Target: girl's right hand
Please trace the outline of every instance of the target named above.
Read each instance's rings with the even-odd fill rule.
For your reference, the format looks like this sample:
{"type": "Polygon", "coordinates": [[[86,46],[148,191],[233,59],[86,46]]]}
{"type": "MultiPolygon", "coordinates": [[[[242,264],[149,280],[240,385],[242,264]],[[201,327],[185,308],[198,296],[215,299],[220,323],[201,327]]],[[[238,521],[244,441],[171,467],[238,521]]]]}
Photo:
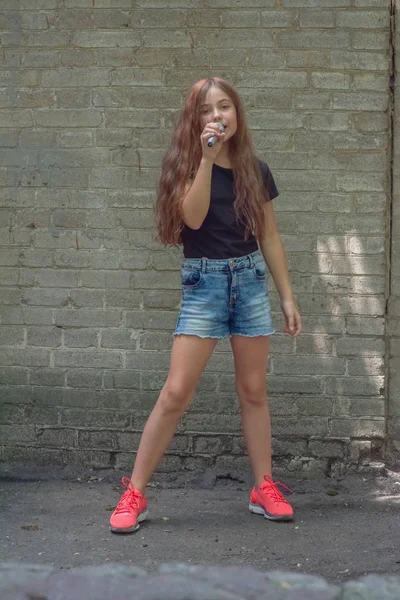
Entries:
{"type": "Polygon", "coordinates": [[[221,129],[219,127],[216,123],[211,122],[211,123],[206,124],[201,135],[201,142],[203,154],[203,157],[209,159],[213,161],[215,160],[222,147],[223,142],[225,138],[226,133],[221,133],[221,129]],[[213,147],[210,148],[208,145],[208,141],[213,136],[217,136],[217,140],[213,147]]]}

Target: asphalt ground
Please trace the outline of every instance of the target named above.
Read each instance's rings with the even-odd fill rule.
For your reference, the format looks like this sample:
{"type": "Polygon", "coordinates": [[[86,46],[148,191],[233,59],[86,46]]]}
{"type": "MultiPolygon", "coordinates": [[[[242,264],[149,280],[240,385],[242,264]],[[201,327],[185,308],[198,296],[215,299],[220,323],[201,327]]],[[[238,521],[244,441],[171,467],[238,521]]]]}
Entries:
{"type": "Polygon", "coordinates": [[[323,576],[334,584],[368,574],[400,574],[400,473],[389,472],[383,476],[353,475],[335,479],[308,480],[286,479],[285,483],[295,491],[288,499],[296,511],[294,522],[276,523],[248,511],[249,487],[244,482],[221,481],[212,486],[187,486],[169,488],[166,483],[153,483],[147,492],[149,517],[136,533],[124,535],[112,534],[109,530],[109,517],[124,489],[120,483],[121,473],[114,471],[90,471],[72,474],[58,469],[17,470],[0,468],[0,560],[52,565],[61,569],[114,562],[137,565],[153,573],[161,563],[250,566],[263,571],[286,570],[323,576]]]}

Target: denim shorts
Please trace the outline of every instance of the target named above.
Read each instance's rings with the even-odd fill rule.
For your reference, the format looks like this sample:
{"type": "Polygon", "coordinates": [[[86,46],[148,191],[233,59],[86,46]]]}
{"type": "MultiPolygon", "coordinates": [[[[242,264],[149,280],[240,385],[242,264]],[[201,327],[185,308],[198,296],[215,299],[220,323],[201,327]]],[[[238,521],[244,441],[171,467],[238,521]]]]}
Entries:
{"type": "Polygon", "coordinates": [[[181,270],[182,296],[181,308],[174,335],[194,335],[204,338],[222,338],[233,335],[250,336],[265,336],[274,333],[272,323],[268,289],[268,271],[260,250],[248,255],[229,259],[184,259],[181,270]]]}

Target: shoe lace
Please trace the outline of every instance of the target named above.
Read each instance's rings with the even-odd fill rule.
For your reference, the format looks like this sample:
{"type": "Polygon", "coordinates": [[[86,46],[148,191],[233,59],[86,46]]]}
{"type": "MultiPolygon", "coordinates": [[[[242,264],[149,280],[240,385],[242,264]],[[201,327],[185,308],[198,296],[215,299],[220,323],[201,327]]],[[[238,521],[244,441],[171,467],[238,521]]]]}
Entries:
{"type": "Polygon", "coordinates": [[[281,482],[274,482],[271,476],[265,474],[264,478],[268,485],[262,484],[263,487],[260,486],[260,489],[271,497],[274,502],[282,502],[286,504],[289,504],[282,494],[279,490],[277,486],[280,486],[284,488],[289,492],[294,493],[291,489],[281,482]]]}
{"type": "Polygon", "coordinates": [[[139,500],[140,492],[134,489],[132,482],[128,477],[122,477],[122,483],[126,489],[126,492],[122,496],[115,510],[115,514],[118,514],[128,512],[133,508],[139,508],[139,500]]]}

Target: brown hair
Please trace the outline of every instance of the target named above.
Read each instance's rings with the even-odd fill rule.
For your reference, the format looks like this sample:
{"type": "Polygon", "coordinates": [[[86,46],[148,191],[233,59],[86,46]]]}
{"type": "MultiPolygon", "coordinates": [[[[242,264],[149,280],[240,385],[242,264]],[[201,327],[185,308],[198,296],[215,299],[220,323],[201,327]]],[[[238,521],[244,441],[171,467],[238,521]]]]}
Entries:
{"type": "Polygon", "coordinates": [[[155,208],[155,215],[158,241],[166,245],[176,245],[180,243],[183,226],[181,207],[187,183],[194,179],[202,157],[200,107],[211,87],[217,86],[230,97],[236,109],[237,117],[237,131],[229,141],[230,147],[230,154],[234,175],[234,190],[235,194],[234,209],[237,216],[245,225],[245,233],[246,239],[253,231],[258,239],[265,236],[265,224],[264,207],[267,194],[259,162],[257,158],[246,120],[243,104],[239,95],[230,83],[216,76],[198,81],[191,89],[186,98],[170,147],[163,160],[155,208]]]}

